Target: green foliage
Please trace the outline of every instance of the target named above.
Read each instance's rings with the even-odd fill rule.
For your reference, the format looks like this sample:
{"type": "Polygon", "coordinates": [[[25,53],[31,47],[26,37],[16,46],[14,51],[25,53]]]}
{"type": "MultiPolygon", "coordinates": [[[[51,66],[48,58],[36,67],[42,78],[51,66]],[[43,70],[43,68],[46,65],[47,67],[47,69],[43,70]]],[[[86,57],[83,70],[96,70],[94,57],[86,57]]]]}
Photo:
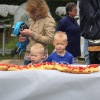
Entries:
{"type": "Polygon", "coordinates": [[[0,4],[4,4],[13,5],[19,5],[27,1],[28,0],[0,0],[0,4]]]}
{"type": "Polygon", "coordinates": [[[17,41],[18,43],[18,37],[10,37],[9,37],[7,42],[6,40],[6,44],[5,47],[8,49],[14,49],[16,46],[17,41]]]}
{"type": "Polygon", "coordinates": [[[49,0],[46,0],[47,3],[50,9],[50,11],[52,15],[57,22],[58,20],[57,21],[58,18],[58,17],[55,13],[57,7],[62,6],[67,6],[65,5],[69,2],[75,2],[76,4],[77,0],[51,0],[53,1],[49,0]]]}
{"type": "Polygon", "coordinates": [[[51,54],[54,49],[54,46],[51,44],[53,43],[49,44],[48,49],[48,53],[51,54]]]}
{"type": "MultiPolygon", "coordinates": [[[[28,0],[0,0],[0,4],[4,4],[15,5],[19,5],[27,1],[28,0]]],[[[59,2],[61,3],[62,2],[73,2],[71,1],[76,2],[78,0],[46,0],[46,2],[52,2],[50,3],[59,2]]]]}
{"type": "Polygon", "coordinates": [[[78,0],[51,0],[53,1],[49,0],[45,0],[47,1],[56,2],[54,1],[59,2],[59,1],[64,2],[62,1],[73,2],[71,1],[75,2],[78,0]]]}
{"type": "Polygon", "coordinates": [[[13,23],[13,19],[14,15],[12,15],[8,14],[6,17],[0,16],[0,24],[12,24],[13,23]]]}
{"type": "Polygon", "coordinates": [[[5,54],[5,56],[2,56],[2,54],[0,54],[0,58],[1,60],[6,59],[15,59],[15,57],[11,57],[10,54],[5,54]]]}

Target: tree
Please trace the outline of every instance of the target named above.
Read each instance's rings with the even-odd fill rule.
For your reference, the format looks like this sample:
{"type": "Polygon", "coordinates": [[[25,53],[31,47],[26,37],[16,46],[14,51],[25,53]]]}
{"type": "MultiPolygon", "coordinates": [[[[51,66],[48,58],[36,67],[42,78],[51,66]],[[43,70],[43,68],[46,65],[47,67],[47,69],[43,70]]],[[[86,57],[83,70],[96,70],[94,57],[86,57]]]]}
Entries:
{"type": "Polygon", "coordinates": [[[13,5],[19,5],[27,1],[28,0],[0,0],[0,4],[4,4],[13,5]]]}

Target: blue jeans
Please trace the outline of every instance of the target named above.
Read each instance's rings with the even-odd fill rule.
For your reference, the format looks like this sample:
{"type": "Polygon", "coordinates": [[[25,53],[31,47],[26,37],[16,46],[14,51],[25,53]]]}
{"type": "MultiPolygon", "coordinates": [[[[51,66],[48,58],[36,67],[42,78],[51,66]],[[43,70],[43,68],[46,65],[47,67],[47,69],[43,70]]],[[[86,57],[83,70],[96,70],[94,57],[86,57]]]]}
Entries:
{"type": "Polygon", "coordinates": [[[25,60],[24,61],[24,65],[29,65],[27,64],[31,63],[31,61],[25,60]]]}
{"type": "Polygon", "coordinates": [[[91,64],[90,63],[89,55],[88,48],[88,39],[85,39],[84,37],[84,49],[85,61],[85,65],[91,64]]]}

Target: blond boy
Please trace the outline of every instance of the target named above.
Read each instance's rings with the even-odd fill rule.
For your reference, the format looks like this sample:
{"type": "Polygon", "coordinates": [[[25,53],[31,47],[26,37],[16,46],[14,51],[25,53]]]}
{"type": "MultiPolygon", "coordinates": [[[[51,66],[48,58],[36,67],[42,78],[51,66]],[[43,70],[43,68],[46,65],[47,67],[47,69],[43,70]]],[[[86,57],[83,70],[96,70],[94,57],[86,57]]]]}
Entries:
{"type": "Polygon", "coordinates": [[[57,31],[54,36],[53,44],[56,50],[57,51],[55,51],[51,54],[49,56],[46,61],[49,62],[54,62],[59,63],[62,64],[60,63],[67,64],[72,64],[76,63],[72,54],[71,54],[66,50],[65,49],[68,44],[67,37],[66,33],[61,31],[57,31]]]}

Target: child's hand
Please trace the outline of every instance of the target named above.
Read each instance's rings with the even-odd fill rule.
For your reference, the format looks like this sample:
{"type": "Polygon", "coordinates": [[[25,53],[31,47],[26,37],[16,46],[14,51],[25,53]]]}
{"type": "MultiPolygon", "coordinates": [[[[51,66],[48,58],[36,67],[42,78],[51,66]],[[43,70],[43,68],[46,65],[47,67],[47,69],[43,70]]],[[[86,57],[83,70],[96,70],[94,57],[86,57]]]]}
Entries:
{"type": "Polygon", "coordinates": [[[33,32],[29,29],[24,29],[24,30],[19,32],[23,35],[30,36],[30,34],[33,32]]]}

